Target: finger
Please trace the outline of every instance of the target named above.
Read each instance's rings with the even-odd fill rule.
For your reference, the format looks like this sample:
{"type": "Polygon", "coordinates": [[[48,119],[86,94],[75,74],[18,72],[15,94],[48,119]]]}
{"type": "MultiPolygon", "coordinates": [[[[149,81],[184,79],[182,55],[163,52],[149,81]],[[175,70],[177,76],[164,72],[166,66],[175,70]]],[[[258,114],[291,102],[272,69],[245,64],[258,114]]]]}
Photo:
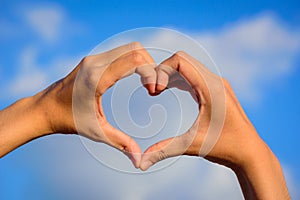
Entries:
{"type": "Polygon", "coordinates": [[[108,123],[102,128],[102,129],[106,138],[106,143],[122,152],[132,161],[133,165],[137,168],[139,168],[141,159],[142,152],[141,149],[137,143],[132,138],[121,131],[115,128],[108,123]]]}
{"type": "Polygon", "coordinates": [[[156,68],[157,77],[156,86],[155,90],[156,94],[160,94],[162,91],[166,89],[169,83],[169,80],[172,75],[176,73],[176,71],[172,68],[162,63],[156,68]]]}
{"type": "Polygon", "coordinates": [[[194,100],[194,101],[198,103],[198,99],[196,94],[193,88],[183,79],[184,80],[179,80],[173,81],[171,80],[168,85],[167,88],[178,88],[180,90],[186,91],[190,93],[190,94],[194,100]]]}
{"type": "Polygon", "coordinates": [[[153,145],[146,150],[143,155],[142,158],[140,165],[140,169],[144,171],[148,169],[156,163],[165,159],[176,156],[182,155],[185,151],[185,145],[183,145],[183,140],[179,137],[173,137],[175,138],[170,138],[159,142],[153,145]]]}
{"type": "Polygon", "coordinates": [[[201,91],[206,95],[204,96],[209,96],[209,93],[207,85],[207,81],[208,81],[216,76],[207,69],[198,61],[191,56],[184,52],[177,52],[169,58],[162,62],[157,68],[157,83],[156,88],[157,92],[160,92],[166,88],[168,84],[169,80],[175,73],[177,71],[191,86],[193,88],[197,91],[201,91]]]}
{"type": "MultiPolygon", "coordinates": [[[[117,81],[137,71],[141,76],[143,78],[150,83],[151,83],[153,79],[156,79],[156,75],[154,73],[154,63],[148,57],[149,54],[144,50],[137,51],[133,50],[133,51],[128,52],[115,60],[106,68],[102,75],[99,83],[97,88],[97,92],[101,94],[102,94],[117,81]],[[140,68],[137,70],[135,69],[140,68]]],[[[152,85],[149,89],[153,88],[153,86],[152,85]]]]}
{"type": "Polygon", "coordinates": [[[158,162],[168,158],[185,154],[186,152],[193,140],[193,138],[190,133],[185,133],[185,134],[175,137],[164,140],[157,143],[148,148],[143,154],[142,159],[140,165],[140,169],[144,171],[148,169],[153,165],[158,162]]]}
{"type": "Polygon", "coordinates": [[[136,73],[138,73],[140,75],[141,79],[141,81],[144,86],[148,91],[151,94],[155,93],[156,77],[155,65],[154,64],[150,64],[148,65],[144,65],[136,68],[136,73]]]}
{"type": "MultiPolygon", "coordinates": [[[[129,52],[133,51],[137,51],[142,50],[140,51],[145,51],[141,43],[137,42],[132,42],[115,48],[100,54],[93,55],[91,56],[96,58],[93,60],[97,60],[99,61],[98,64],[104,64],[108,62],[108,64],[117,59],[123,55],[129,52]]],[[[154,62],[154,61],[150,55],[145,54],[145,58],[150,61],[154,62]]]]}

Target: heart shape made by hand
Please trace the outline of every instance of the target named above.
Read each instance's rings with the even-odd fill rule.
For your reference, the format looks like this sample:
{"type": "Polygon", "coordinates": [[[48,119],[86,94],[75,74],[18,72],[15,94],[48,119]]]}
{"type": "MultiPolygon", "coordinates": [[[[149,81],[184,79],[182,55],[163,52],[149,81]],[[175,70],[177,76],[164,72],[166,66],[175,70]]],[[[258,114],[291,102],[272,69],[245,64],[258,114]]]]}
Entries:
{"type": "MultiPolygon", "coordinates": [[[[176,89],[167,87],[161,94],[150,94],[143,86],[140,82],[138,75],[133,75],[119,81],[103,95],[103,100],[102,102],[105,114],[109,123],[134,139],[138,143],[142,150],[144,150],[151,145],[167,138],[177,136],[189,129],[197,117],[198,113],[197,104],[188,92],[183,91],[176,89]]],[[[127,164],[125,159],[116,152],[113,156],[112,153],[103,155],[96,155],[101,162],[110,167],[130,171],[134,170],[127,164]]],[[[180,157],[177,157],[172,159],[168,159],[151,169],[151,171],[168,166],[180,157]]],[[[97,152],[104,151],[99,148],[97,152]]],[[[168,84],[175,88],[174,82],[173,85],[168,84]]],[[[108,148],[103,145],[103,149],[108,148]]],[[[186,88],[190,87],[189,84],[186,88]]],[[[177,85],[182,86],[183,84],[177,85]]]]}
{"type": "MultiPolygon", "coordinates": [[[[200,63],[184,52],[178,52],[166,60],[156,67],[154,61],[146,50],[139,44],[135,43],[123,46],[101,54],[87,57],[81,63],[74,83],[72,109],[77,132],[81,135],[98,142],[102,142],[114,147],[123,152],[131,159],[135,167],[145,170],[155,163],[166,158],[184,154],[206,155],[215,143],[218,135],[214,134],[209,134],[210,121],[214,114],[211,110],[212,99],[216,96],[222,101],[216,102],[222,110],[222,104],[224,100],[220,94],[218,88],[223,88],[223,83],[221,79],[210,72],[200,63]],[[199,105],[199,114],[193,125],[182,135],[159,142],[151,146],[143,154],[140,147],[135,140],[128,135],[112,126],[107,120],[103,110],[102,103],[103,94],[113,85],[119,80],[134,73],[141,75],[141,82],[148,91],[150,95],[158,95],[166,89],[175,87],[182,90],[188,91],[199,105]],[[213,135],[208,145],[203,142],[209,135],[213,135]],[[203,109],[203,105],[207,106],[207,109],[203,109]]],[[[222,115],[218,114],[221,123],[214,124],[213,132],[220,132],[220,128],[223,124],[222,115]]]]}

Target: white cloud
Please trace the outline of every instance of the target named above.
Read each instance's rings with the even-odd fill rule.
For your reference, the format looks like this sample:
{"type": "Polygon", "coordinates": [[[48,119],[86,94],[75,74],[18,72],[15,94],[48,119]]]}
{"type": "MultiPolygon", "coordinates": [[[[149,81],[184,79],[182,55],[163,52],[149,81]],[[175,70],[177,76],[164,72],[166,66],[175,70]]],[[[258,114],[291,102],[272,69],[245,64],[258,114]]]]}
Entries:
{"type": "Polygon", "coordinates": [[[1,29],[0,33],[1,39],[14,38],[18,38],[20,35],[20,29],[26,29],[25,34],[29,34],[32,29],[35,34],[35,38],[30,45],[23,46],[20,48],[19,55],[15,52],[16,56],[15,63],[17,72],[9,78],[7,85],[1,90],[11,97],[18,98],[33,94],[44,88],[48,85],[64,76],[73,69],[84,55],[54,55],[52,61],[46,63],[40,61],[44,48],[47,48],[48,44],[58,44],[59,39],[67,34],[70,36],[83,30],[81,24],[70,21],[68,16],[63,8],[56,4],[40,4],[38,5],[24,5],[21,7],[15,7],[16,12],[12,12],[12,13],[16,19],[22,18],[25,22],[24,24],[20,23],[13,23],[7,19],[0,19],[0,24],[4,25],[5,29],[1,29]],[[47,42],[46,46],[43,42],[47,42]]]}
{"type": "Polygon", "coordinates": [[[282,80],[292,73],[295,66],[294,64],[296,56],[300,49],[300,29],[291,29],[286,26],[270,13],[266,13],[251,19],[247,19],[228,25],[218,32],[198,33],[192,35],[206,48],[218,65],[223,75],[228,78],[240,96],[246,101],[252,103],[261,98],[263,94],[265,86],[282,80]]]}
{"type": "MultiPolygon", "coordinates": [[[[35,165],[45,165],[43,169],[53,171],[42,171],[40,175],[47,181],[53,181],[53,186],[56,192],[63,190],[75,199],[102,199],[135,199],[144,200],[151,199],[176,198],[181,194],[182,198],[193,199],[242,199],[241,191],[233,174],[228,170],[221,167],[203,162],[198,158],[181,159],[174,165],[164,170],[155,173],[139,176],[119,173],[102,166],[83,151],[81,144],[69,138],[65,141],[60,137],[53,136],[51,140],[49,137],[47,142],[50,147],[45,147],[44,143],[36,143],[36,150],[33,145],[32,150],[38,152],[44,148],[48,157],[48,163],[39,162],[35,165]]],[[[295,54],[299,51],[300,41],[297,36],[298,30],[290,30],[277,21],[272,15],[265,14],[257,17],[229,25],[218,32],[202,33],[191,34],[206,47],[218,64],[222,72],[231,82],[238,91],[242,98],[252,101],[254,96],[260,96],[264,85],[268,83],[280,80],[288,75],[293,69],[293,61],[295,54]]],[[[33,46],[24,49],[20,56],[20,70],[18,75],[13,79],[9,88],[13,91],[12,95],[18,95],[35,91],[48,83],[72,68],[78,62],[78,58],[68,58],[58,57],[51,63],[38,63],[38,48],[33,46]],[[49,67],[50,66],[57,66],[57,68],[49,67]],[[58,73],[58,69],[63,70],[58,73]]],[[[57,39],[60,33],[61,23],[65,14],[50,9],[34,11],[26,17],[43,39],[51,41],[57,39]]],[[[178,47],[189,48],[184,41],[174,38],[168,37],[164,32],[160,32],[148,39],[147,45],[162,44],[175,51],[178,47]]],[[[113,154],[108,150],[108,156],[113,154]]],[[[210,62],[204,59],[203,63],[210,62]]]]}
{"type": "Polygon", "coordinates": [[[28,95],[32,95],[45,88],[50,84],[68,74],[79,62],[83,55],[75,56],[58,56],[49,63],[41,63],[38,61],[40,54],[40,49],[36,46],[29,46],[21,50],[19,57],[17,60],[18,72],[16,76],[11,78],[4,90],[9,95],[12,97],[17,98],[23,97],[28,95]]]}
{"type": "MultiPolygon", "coordinates": [[[[135,40],[141,41],[145,47],[159,47],[174,52],[180,50],[184,50],[199,60],[204,64],[212,71],[217,73],[214,64],[206,54],[206,50],[217,65],[222,75],[230,81],[240,98],[248,103],[253,104],[257,103],[262,98],[267,86],[274,83],[279,82],[290,75],[295,69],[294,63],[300,50],[300,29],[297,27],[289,27],[278,19],[273,13],[264,13],[254,17],[245,19],[229,24],[217,31],[199,32],[185,32],[201,44],[206,49],[202,49],[188,37],[178,34],[170,34],[170,31],[161,29],[154,31],[150,29],[139,30],[138,34],[134,32],[134,38],[130,38],[130,33],[125,33],[123,37],[118,37],[114,40],[110,41],[112,45],[129,42],[135,40]]],[[[149,51],[157,58],[156,61],[161,61],[166,57],[170,55],[170,52],[158,51],[153,49],[149,51]]],[[[106,43],[104,46],[109,47],[106,43]]]]}
{"type": "MultiPolygon", "coordinates": [[[[188,199],[205,199],[216,200],[221,198],[234,200],[242,199],[242,194],[236,178],[232,172],[224,167],[212,164],[199,158],[191,158],[183,157],[170,167],[153,173],[138,175],[122,173],[108,168],[95,160],[83,149],[77,137],[68,137],[54,136],[32,146],[32,151],[40,152],[41,148],[45,150],[40,154],[35,154],[34,157],[40,159],[44,153],[48,155],[46,159],[42,158],[44,162],[34,163],[40,169],[38,176],[41,177],[43,182],[52,183],[51,190],[67,199],[111,199],[134,200],[163,199],[188,199]]],[[[111,150],[106,152],[110,154],[111,150]]],[[[131,161],[125,160],[129,163],[131,161]]]]}
{"type": "MultiPolygon", "coordinates": [[[[251,102],[255,102],[260,97],[266,84],[275,82],[284,78],[292,72],[294,58],[300,47],[300,40],[297,36],[298,30],[290,30],[283,25],[275,18],[271,15],[265,14],[254,18],[245,20],[229,25],[217,32],[203,33],[193,33],[192,36],[205,46],[219,66],[223,75],[230,80],[242,98],[251,102]]],[[[181,159],[174,165],[164,170],[147,175],[137,176],[122,174],[104,168],[95,170],[89,168],[88,175],[91,185],[97,185],[101,190],[101,194],[97,193],[97,189],[92,189],[90,196],[101,199],[102,195],[111,199],[158,199],[177,198],[196,199],[200,198],[209,199],[242,199],[242,195],[236,179],[233,173],[222,167],[210,164],[194,159],[181,159]],[[110,191],[110,188],[117,188],[118,192],[110,191]],[[99,178],[95,175],[96,170],[98,174],[99,178]]],[[[190,46],[188,39],[182,38],[177,38],[167,34],[167,32],[162,31],[149,36],[145,33],[141,38],[143,43],[146,47],[162,46],[172,51],[185,50],[200,59],[206,64],[211,65],[209,58],[204,55],[204,51],[199,52],[196,46],[190,46]],[[202,55],[197,57],[197,53],[202,55]]],[[[125,37],[123,39],[117,38],[118,42],[123,41],[123,43],[138,39],[125,37]]],[[[110,158],[110,151],[105,151],[110,158]]],[[[62,185],[70,184],[68,183],[62,182],[62,185]]],[[[115,40],[110,42],[115,45],[115,40]]],[[[161,59],[158,55],[157,62],[161,59]]],[[[67,174],[67,172],[62,172],[62,174],[67,174]]],[[[109,45],[105,44],[107,49],[109,45]]],[[[167,56],[168,52],[163,54],[167,56]]],[[[83,165],[90,165],[86,163],[83,165]]]]}
{"type": "Polygon", "coordinates": [[[37,61],[37,49],[34,47],[28,47],[23,50],[20,55],[19,62],[19,67],[17,77],[15,77],[8,88],[9,88],[10,95],[15,96],[20,96],[36,91],[45,85],[48,78],[46,72],[39,68],[37,61]]]}
{"type": "Polygon", "coordinates": [[[0,27],[2,27],[0,30],[0,40],[5,40],[9,39],[16,42],[16,39],[23,39],[25,38],[29,40],[34,39],[31,41],[45,42],[49,45],[50,44],[57,44],[61,39],[79,34],[85,33],[87,31],[87,27],[82,24],[81,22],[77,21],[76,22],[71,20],[66,10],[58,4],[52,3],[26,4],[21,3],[17,6],[12,6],[11,10],[9,10],[9,14],[13,17],[4,17],[0,19],[0,27]]]}
{"type": "Polygon", "coordinates": [[[30,9],[26,9],[24,14],[26,20],[31,27],[35,30],[37,34],[45,40],[51,42],[56,41],[62,33],[61,31],[66,20],[66,17],[63,9],[56,5],[50,5],[46,6],[36,7],[30,9]]]}

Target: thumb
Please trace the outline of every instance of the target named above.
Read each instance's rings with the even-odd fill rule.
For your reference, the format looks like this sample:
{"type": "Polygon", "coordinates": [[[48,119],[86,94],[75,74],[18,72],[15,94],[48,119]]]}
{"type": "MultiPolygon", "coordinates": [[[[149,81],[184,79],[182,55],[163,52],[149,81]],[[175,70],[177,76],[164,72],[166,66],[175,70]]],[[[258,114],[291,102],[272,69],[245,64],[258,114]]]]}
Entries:
{"type": "Polygon", "coordinates": [[[185,133],[185,134],[175,137],[164,140],[157,143],[149,147],[144,153],[142,157],[140,165],[140,169],[144,171],[148,169],[153,165],[158,162],[168,158],[185,154],[186,151],[192,142],[192,140],[188,135],[188,133],[185,133]]]}

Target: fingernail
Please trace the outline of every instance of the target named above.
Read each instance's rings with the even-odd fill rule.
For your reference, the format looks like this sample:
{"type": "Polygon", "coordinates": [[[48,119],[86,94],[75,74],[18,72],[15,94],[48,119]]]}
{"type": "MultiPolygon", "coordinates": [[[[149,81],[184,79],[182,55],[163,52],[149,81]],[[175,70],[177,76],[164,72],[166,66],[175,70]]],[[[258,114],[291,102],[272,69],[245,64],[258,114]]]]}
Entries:
{"type": "Polygon", "coordinates": [[[152,166],[154,164],[150,161],[146,161],[141,164],[141,168],[142,170],[146,170],[152,166]]]}
{"type": "Polygon", "coordinates": [[[155,93],[155,89],[156,85],[155,84],[151,84],[150,89],[150,90],[152,94],[155,93]]]}

